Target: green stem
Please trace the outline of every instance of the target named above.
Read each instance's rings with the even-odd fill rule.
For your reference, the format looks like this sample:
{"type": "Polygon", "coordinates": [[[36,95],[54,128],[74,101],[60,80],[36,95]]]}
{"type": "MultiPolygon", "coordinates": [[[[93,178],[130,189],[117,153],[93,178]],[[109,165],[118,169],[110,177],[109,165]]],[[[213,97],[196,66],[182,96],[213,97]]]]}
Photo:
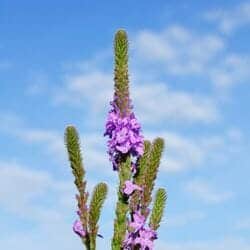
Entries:
{"type": "MultiPolygon", "coordinates": [[[[115,36],[114,43],[114,61],[115,67],[114,71],[115,91],[115,101],[117,105],[122,116],[126,116],[130,113],[129,96],[129,88],[128,65],[128,41],[126,32],[123,30],[118,30],[115,36]]],[[[126,180],[130,180],[131,176],[131,161],[129,155],[125,155],[122,161],[119,166],[119,181],[118,200],[116,206],[116,217],[114,223],[114,233],[112,241],[112,250],[120,250],[122,247],[126,231],[127,225],[127,214],[129,209],[127,197],[122,193],[122,189],[126,180]]]]}
{"type": "Polygon", "coordinates": [[[91,240],[90,243],[90,250],[95,250],[96,248],[96,238],[95,238],[91,240]]]}
{"type": "Polygon", "coordinates": [[[90,242],[89,237],[85,237],[87,238],[82,239],[82,241],[85,246],[86,250],[92,250],[90,244],[90,242]]]}
{"type": "Polygon", "coordinates": [[[129,156],[127,156],[124,162],[120,164],[119,173],[119,177],[120,181],[118,193],[118,200],[116,206],[116,218],[114,222],[114,233],[112,241],[112,250],[120,250],[122,247],[125,236],[127,225],[127,213],[129,209],[127,197],[126,198],[122,192],[122,190],[125,181],[131,178],[131,172],[130,167],[131,161],[129,156]]]}

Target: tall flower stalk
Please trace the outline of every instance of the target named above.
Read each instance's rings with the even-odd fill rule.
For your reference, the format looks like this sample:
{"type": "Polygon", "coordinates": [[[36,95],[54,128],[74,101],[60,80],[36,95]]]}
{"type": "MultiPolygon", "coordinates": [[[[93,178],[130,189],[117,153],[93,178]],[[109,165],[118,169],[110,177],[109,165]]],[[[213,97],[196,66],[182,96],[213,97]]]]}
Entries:
{"type": "MultiPolygon", "coordinates": [[[[119,181],[115,214],[113,235],[111,245],[112,250],[151,250],[154,246],[154,240],[158,238],[157,231],[161,222],[167,198],[166,191],[162,188],[158,188],[152,205],[152,195],[157,175],[164,146],[164,142],[162,138],[157,138],[151,142],[143,139],[141,126],[135,115],[129,93],[128,56],[128,39],[125,30],[118,30],[115,36],[114,43],[114,92],[113,99],[110,103],[111,107],[107,117],[104,136],[109,137],[107,142],[109,158],[112,164],[113,168],[118,174],[119,181]]],[[[65,137],[65,141],[69,157],[70,164],[75,180],[75,184],[78,191],[76,196],[78,209],[77,214],[79,218],[75,222],[73,226],[73,230],[81,239],[87,250],[96,250],[96,239],[98,235],[98,222],[100,215],[101,209],[107,194],[107,185],[104,183],[99,183],[94,189],[90,203],[88,203],[88,198],[89,194],[86,190],[85,172],[81,155],[79,138],[76,129],[72,126],[66,127],[65,137]]]]}
{"type": "Polygon", "coordinates": [[[108,150],[113,167],[113,169],[118,171],[119,177],[118,200],[116,206],[116,217],[114,223],[114,233],[112,241],[112,249],[120,249],[123,244],[124,238],[127,228],[127,214],[129,210],[128,195],[123,190],[125,182],[130,183],[132,173],[136,171],[137,160],[143,153],[144,148],[143,143],[143,138],[141,134],[141,128],[132,110],[132,106],[129,94],[128,63],[128,43],[126,31],[120,30],[116,34],[114,43],[115,65],[114,74],[115,88],[113,101],[111,103],[112,108],[108,115],[105,134],[109,137],[108,144],[108,150]],[[132,160],[131,155],[134,159],[132,160]]]}
{"type": "Polygon", "coordinates": [[[96,239],[98,235],[98,222],[100,215],[102,206],[107,195],[107,185],[104,183],[100,183],[95,186],[91,199],[89,206],[88,203],[88,198],[89,194],[86,190],[85,172],[83,164],[82,156],[80,148],[80,142],[77,130],[72,126],[67,126],[65,133],[65,142],[69,158],[70,164],[75,180],[74,182],[78,192],[76,195],[77,205],[77,214],[79,218],[74,222],[73,226],[73,230],[81,239],[87,250],[96,250],[96,239]]]}
{"type": "Polygon", "coordinates": [[[166,193],[164,189],[158,189],[148,225],[147,220],[150,214],[150,206],[152,199],[152,193],[160,162],[160,160],[164,146],[164,142],[162,138],[157,138],[151,143],[143,138],[141,131],[141,127],[133,111],[132,102],[129,95],[128,60],[128,41],[126,31],[120,30],[115,34],[114,45],[114,83],[114,95],[107,121],[105,135],[109,137],[108,142],[108,151],[114,170],[118,172],[119,179],[118,196],[116,207],[114,225],[114,231],[112,241],[112,250],[129,249],[135,250],[138,249],[144,249],[148,250],[153,249],[153,242],[157,237],[157,232],[166,202],[166,193]]]}

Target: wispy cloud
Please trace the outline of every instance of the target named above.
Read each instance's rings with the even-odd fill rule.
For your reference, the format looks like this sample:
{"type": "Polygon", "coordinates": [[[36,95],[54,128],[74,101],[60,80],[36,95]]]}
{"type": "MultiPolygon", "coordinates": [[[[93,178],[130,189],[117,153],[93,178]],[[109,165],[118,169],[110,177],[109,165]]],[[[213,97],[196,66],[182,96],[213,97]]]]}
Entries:
{"type": "Polygon", "coordinates": [[[161,226],[166,226],[167,228],[178,227],[183,227],[189,224],[189,223],[193,223],[192,224],[197,221],[200,221],[206,218],[206,214],[204,212],[200,211],[188,211],[190,212],[186,212],[175,215],[176,214],[168,214],[168,219],[167,217],[166,222],[161,226]]]}
{"type": "Polygon", "coordinates": [[[220,36],[211,34],[199,34],[188,29],[182,26],[171,25],[159,32],[155,32],[150,30],[144,30],[137,33],[135,45],[135,53],[141,58],[152,65],[156,62],[158,67],[161,65],[162,70],[164,70],[175,75],[192,74],[201,74],[209,67],[211,63],[225,47],[225,42],[220,36]]]}
{"type": "Polygon", "coordinates": [[[250,2],[239,2],[237,5],[230,9],[219,9],[212,11],[210,11],[205,14],[205,18],[209,21],[213,22],[218,26],[221,31],[228,34],[237,29],[241,27],[250,23],[250,2]]]}
{"type": "Polygon", "coordinates": [[[226,130],[224,134],[206,136],[208,135],[203,135],[189,136],[174,132],[168,131],[158,131],[156,134],[151,131],[144,131],[147,139],[153,140],[156,136],[160,136],[165,139],[166,143],[166,149],[168,149],[164,153],[161,166],[161,170],[171,173],[176,173],[190,170],[191,169],[197,169],[201,168],[206,165],[207,162],[220,163],[227,162],[229,158],[223,157],[226,155],[237,153],[242,144],[242,135],[240,131],[236,129],[230,129],[226,130]]]}
{"type": "Polygon", "coordinates": [[[65,81],[63,86],[57,90],[57,92],[53,98],[55,103],[66,103],[85,106],[85,108],[87,104],[91,109],[95,109],[95,111],[100,111],[103,107],[104,102],[108,103],[107,99],[111,99],[112,95],[112,90],[113,84],[112,75],[98,70],[91,71],[82,73],[78,73],[64,76],[65,81]],[[91,105],[88,103],[91,102],[91,105]]]}
{"type": "MultiPolygon", "coordinates": [[[[33,249],[34,244],[38,244],[36,249],[45,249],[55,248],[60,245],[61,249],[66,250],[73,246],[77,249],[82,249],[78,237],[73,234],[71,227],[72,222],[77,215],[73,212],[76,210],[75,189],[72,180],[62,180],[56,176],[52,175],[49,171],[43,170],[38,170],[10,161],[0,163],[0,206],[1,210],[8,214],[8,225],[12,226],[10,235],[1,234],[0,239],[2,247],[10,247],[10,249],[15,249],[17,240],[20,240],[19,247],[23,249],[33,249]],[[19,223],[32,224],[32,230],[19,229],[19,223]]],[[[115,205],[116,191],[112,186],[109,190],[109,197],[105,204],[105,209],[112,213],[113,209],[109,209],[115,205]]],[[[101,218],[100,232],[106,237],[110,237],[111,232],[103,230],[107,223],[104,218],[101,218]]],[[[96,182],[95,178],[89,176],[87,188],[91,191],[96,182]]],[[[105,247],[101,249],[109,249],[109,241],[102,241],[98,243],[105,247]]]]}
{"type": "Polygon", "coordinates": [[[132,92],[133,100],[135,100],[135,106],[141,118],[148,124],[170,121],[180,122],[184,121],[193,123],[209,123],[217,121],[220,117],[220,113],[217,106],[216,101],[206,96],[197,94],[193,94],[183,91],[178,91],[169,89],[166,83],[160,82],[156,83],[140,84],[136,84],[131,88],[132,92]]]}
{"type": "Polygon", "coordinates": [[[250,73],[248,69],[249,69],[250,65],[250,57],[249,55],[245,55],[229,54],[231,55],[226,55],[223,61],[219,63],[217,67],[216,68],[212,68],[211,71],[210,76],[212,81],[216,86],[221,88],[228,87],[229,87],[236,84],[249,83],[250,73]]]}
{"type": "Polygon", "coordinates": [[[232,198],[233,196],[233,192],[229,191],[222,191],[217,188],[213,186],[209,183],[205,181],[196,179],[190,181],[186,183],[185,187],[184,187],[186,192],[191,196],[200,200],[203,202],[208,203],[219,203],[224,202],[232,198]]]}
{"type": "Polygon", "coordinates": [[[54,204],[51,204],[51,207],[47,206],[44,207],[42,202],[45,196],[49,199],[53,196],[58,198],[54,202],[58,203],[69,191],[73,194],[73,187],[66,182],[59,181],[46,171],[40,171],[32,169],[11,161],[9,162],[0,162],[0,177],[1,181],[0,196],[0,200],[1,208],[8,212],[20,217],[37,222],[49,221],[50,218],[54,218],[62,219],[61,214],[64,208],[60,205],[60,209],[55,209],[54,204]]]}
{"type": "MultiPolygon", "coordinates": [[[[60,131],[49,129],[41,129],[34,127],[32,127],[25,122],[23,118],[17,115],[13,114],[5,114],[1,113],[1,120],[0,131],[6,135],[11,137],[16,138],[26,144],[30,144],[31,146],[36,145],[42,147],[37,150],[41,150],[54,158],[50,158],[61,164],[62,163],[67,164],[67,160],[66,151],[64,140],[64,131],[58,132],[60,131]]],[[[102,133],[93,132],[89,133],[83,131],[80,135],[81,139],[81,148],[83,149],[84,159],[85,166],[87,170],[92,172],[98,170],[99,170],[101,174],[110,175],[111,173],[111,168],[109,168],[109,164],[108,157],[105,152],[105,140],[102,133]],[[101,139],[103,139],[103,143],[99,143],[101,139]]]]}
{"type": "Polygon", "coordinates": [[[153,68],[160,74],[166,75],[169,74],[179,77],[184,75],[187,76],[194,76],[199,77],[200,82],[210,83],[216,87],[225,88],[234,85],[247,82],[250,76],[249,71],[250,59],[249,55],[242,55],[228,49],[228,38],[212,33],[196,32],[183,26],[169,25],[167,28],[157,32],[150,30],[139,31],[135,39],[135,54],[140,61],[141,64],[148,69],[153,68]],[[157,70],[155,67],[157,64],[157,70]]]}
{"type": "Polygon", "coordinates": [[[65,153],[63,137],[63,131],[61,135],[55,131],[31,127],[26,124],[23,118],[15,114],[11,113],[4,113],[4,112],[0,114],[1,119],[0,132],[10,136],[15,137],[22,141],[27,143],[40,145],[44,146],[45,150],[49,153],[53,155],[57,155],[57,159],[61,157],[60,159],[65,159],[65,153]]]}

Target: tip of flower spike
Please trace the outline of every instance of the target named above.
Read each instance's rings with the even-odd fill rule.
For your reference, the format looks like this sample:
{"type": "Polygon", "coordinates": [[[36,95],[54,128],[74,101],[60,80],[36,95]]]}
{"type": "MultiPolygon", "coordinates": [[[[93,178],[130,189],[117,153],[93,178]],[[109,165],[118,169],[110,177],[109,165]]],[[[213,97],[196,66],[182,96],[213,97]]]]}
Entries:
{"type": "Polygon", "coordinates": [[[121,29],[117,30],[117,31],[115,35],[115,38],[118,39],[127,39],[127,33],[124,29],[121,29]]]}
{"type": "Polygon", "coordinates": [[[115,43],[115,53],[116,57],[117,57],[121,60],[127,63],[128,51],[128,39],[126,31],[122,29],[121,29],[116,32],[114,41],[115,43]]]}

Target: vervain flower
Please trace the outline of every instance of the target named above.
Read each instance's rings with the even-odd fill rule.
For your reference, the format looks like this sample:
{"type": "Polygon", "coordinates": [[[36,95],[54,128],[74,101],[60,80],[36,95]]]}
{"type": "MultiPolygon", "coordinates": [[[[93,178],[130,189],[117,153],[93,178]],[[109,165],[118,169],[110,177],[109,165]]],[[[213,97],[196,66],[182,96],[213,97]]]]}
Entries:
{"type": "Polygon", "coordinates": [[[136,190],[141,191],[143,190],[141,187],[135,184],[133,184],[133,182],[129,180],[126,180],[124,185],[123,192],[125,194],[129,196],[130,195],[136,190]]]}
{"type": "Polygon", "coordinates": [[[153,248],[153,241],[158,238],[157,237],[156,232],[150,228],[142,227],[141,229],[136,232],[133,232],[127,233],[126,237],[124,241],[123,249],[130,250],[135,248],[133,247],[140,247],[140,249],[145,250],[152,250],[153,248]]]}
{"type": "Polygon", "coordinates": [[[129,154],[135,158],[142,156],[144,150],[143,141],[143,137],[141,134],[141,127],[135,116],[133,112],[128,113],[124,116],[122,116],[117,106],[114,101],[111,104],[112,108],[109,112],[106,124],[106,130],[104,136],[109,136],[108,145],[108,152],[110,156],[110,159],[113,164],[114,170],[118,170],[118,165],[121,159],[124,155],[129,154]]]}
{"type": "Polygon", "coordinates": [[[152,250],[153,248],[153,240],[156,239],[156,232],[150,228],[142,228],[139,232],[139,233],[138,237],[135,238],[134,243],[135,245],[139,245],[141,248],[139,249],[146,250],[152,250]]]}
{"type": "Polygon", "coordinates": [[[132,213],[132,219],[133,220],[128,223],[129,230],[125,238],[124,242],[123,249],[130,250],[135,248],[133,247],[140,247],[140,249],[147,250],[152,250],[153,248],[153,242],[157,237],[156,232],[152,229],[149,227],[145,227],[146,220],[145,216],[141,214],[139,210],[137,210],[132,213]]]}
{"type": "Polygon", "coordinates": [[[82,238],[86,236],[86,232],[83,227],[81,221],[77,220],[76,220],[73,225],[73,231],[77,234],[82,238]]]}
{"type": "Polygon", "coordinates": [[[133,219],[132,222],[129,223],[129,227],[133,228],[133,232],[134,230],[135,232],[141,229],[144,225],[146,219],[145,218],[139,211],[135,211],[132,216],[133,219]]]}

